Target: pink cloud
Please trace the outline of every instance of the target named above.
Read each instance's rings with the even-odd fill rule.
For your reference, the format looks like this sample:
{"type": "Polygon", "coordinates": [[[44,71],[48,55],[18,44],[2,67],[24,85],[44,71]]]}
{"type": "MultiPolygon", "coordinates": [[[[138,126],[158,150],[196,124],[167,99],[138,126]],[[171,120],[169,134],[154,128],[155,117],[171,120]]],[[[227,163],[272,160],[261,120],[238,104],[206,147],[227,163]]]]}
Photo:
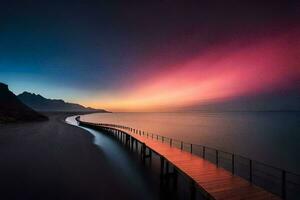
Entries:
{"type": "Polygon", "coordinates": [[[112,97],[107,99],[106,108],[118,110],[152,110],[164,108],[173,108],[198,104],[202,103],[245,95],[256,94],[292,86],[300,80],[300,31],[296,29],[295,30],[284,33],[268,38],[262,38],[252,41],[246,45],[241,42],[232,43],[207,49],[206,53],[203,53],[187,62],[167,67],[162,71],[153,71],[150,66],[145,69],[149,72],[147,76],[133,83],[129,90],[123,91],[112,97]]]}

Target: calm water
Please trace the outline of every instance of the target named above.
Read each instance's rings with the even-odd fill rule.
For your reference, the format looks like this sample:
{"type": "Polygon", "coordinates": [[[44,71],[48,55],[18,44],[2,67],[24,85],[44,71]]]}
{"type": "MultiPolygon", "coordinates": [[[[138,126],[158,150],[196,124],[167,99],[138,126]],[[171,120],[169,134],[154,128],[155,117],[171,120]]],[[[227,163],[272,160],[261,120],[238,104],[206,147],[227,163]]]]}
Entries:
{"type": "MultiPolygon", "coordinates": [[[[81,127],[87,131],[94,136],[94,144],[98,146],[112,165],[112,167],[116,168],[115,170],[119,172],[118,174],[122,180],[126,180],[130,190],[129,192],[136,194],[137,197],[140,197],[137,199],[154,200],[159,198],[156,195],[159,193],[157,191],[153,191],[150,186],[149,182],[146,181],[144,177],[145,175],[142,170],[138,167],[137,163],[132,162],[132,158],[124,150],[120,144],[113,139],[102,133],[95,130],[89,128],[81,127]]],[[[75,118],[77,116],[74,116],[66,118],[66,122],[75,126],[79,126],[75,118]]]]}
{"type": "Polygon", "coordinates": [[[101,113],[85,115],[80,118],[84,121],[120,124],[150,132],[196,144],[202,144],[238,154],[297,173],[300,173],[300,112],[237,112],[215,113],[191,112],[185,113],[101,113]]]}

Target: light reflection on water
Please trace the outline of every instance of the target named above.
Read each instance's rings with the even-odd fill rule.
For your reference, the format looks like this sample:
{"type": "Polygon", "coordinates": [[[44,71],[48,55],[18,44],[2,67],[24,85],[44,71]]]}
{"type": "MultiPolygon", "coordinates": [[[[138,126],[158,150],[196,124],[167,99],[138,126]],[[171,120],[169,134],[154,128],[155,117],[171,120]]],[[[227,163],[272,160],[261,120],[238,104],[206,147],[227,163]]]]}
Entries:
{"type": "MultiPolygon", "coordinates": [[[[113,139],[109,137],[104,134],[94,130],[79,126],[86,130],[94,136],[94,144],[96,144],[111,162],[113,167],[116,167],[119,173],[118,175],[125,180],[131,188],[134,188],[134,192],[137,192],[144,199],[155,199],[158,198],[154,196],[153,192],[149,191],[149,187],[145,181],[140,169],[138,167],[135,162],[132,162],[132,158],[130,158],[128,154],[122,147],[122,146],[113,139]]],[[[78,126],[78,124],[75,119],[76,115],[71,117],[67,117],[65,121],[71,125],[78,126]]]]}
{"type": "Polygon", "coordinates": [[[197,144],[202,144],[238,154],[244,155],[253,159],[260,161],[298,173],[300,173],[300,154],[296,153],[300,150],[300,112],[234,112],[214,113],[192,112],[185,113],[100,113],[85,115],[81,117],[83,121],[120,124],[165,136],[197,144]]]}

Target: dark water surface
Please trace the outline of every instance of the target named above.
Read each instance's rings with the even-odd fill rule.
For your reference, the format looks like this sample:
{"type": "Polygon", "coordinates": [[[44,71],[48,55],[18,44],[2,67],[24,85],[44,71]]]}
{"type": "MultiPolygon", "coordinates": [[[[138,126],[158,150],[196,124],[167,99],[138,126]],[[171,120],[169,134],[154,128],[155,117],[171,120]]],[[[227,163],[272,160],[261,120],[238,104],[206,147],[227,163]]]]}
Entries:
{"type": "MultiPolygon", "coordinates": [[[[135,193],[138,198],[139,199],[154,200],[159,198],[158,192],[155,187],[151,186],[152,183],[145,177],[145,173],[142,169],[143,166],[137,163],[133,162],[133,160],[120,144],[114,139],[107,136],[107,135],[95,130],[89,128],[81,127],[87,131],[94,136],[94,144],[98,146],[108,158],[112,165],[119,172],[120,180],[125,180],[128,184],[129,189],[133,189],[131,192],[135,193]]],[[[75,118],[77,116],[74,116],[66,118],[66,122],[75,126],[79,126],[75,118]]]]}
{"type": "Polygon", "coordinates": [[[300,112],[231,112],[215,113],[193,112],[186,112],[184,113],[101,113],[85,115],[80,118],[84,121],[103,123],[113,123],[143,130],[152,133],[158,134],[187,142],[209,146],[241,155],[281,168],[300,174],[300,112]]]}

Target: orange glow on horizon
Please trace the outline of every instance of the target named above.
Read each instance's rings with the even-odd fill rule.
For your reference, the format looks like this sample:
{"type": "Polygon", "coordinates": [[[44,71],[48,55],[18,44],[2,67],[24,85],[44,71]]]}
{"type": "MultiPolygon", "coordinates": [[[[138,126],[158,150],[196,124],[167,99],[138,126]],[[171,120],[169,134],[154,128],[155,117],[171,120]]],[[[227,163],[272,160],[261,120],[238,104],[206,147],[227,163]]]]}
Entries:
{"type": "MultiPolygon", "coordinates": [[[[131,89],[127,91],[115,91],[110,95],[99,95],[96,102],[92,102],[88,100],[83,103],[93,107],[99,107],[114,111],[159,111],[170,110],[187,106],[203,104],[244,95],[256,94],[276,88],[284,87],[294,80],[299,80],[300,76],[299,58],[300,46],[297,40],[300,36],[299,31],[266,40],[256,41],[256,43],[242,47],[232,45],[211,49],[208,52],[190,60],[189,62],[178,64],[175,69],[168,72],[149,72],[149,76],[143,79],[133,83],[131,89]],[[291,37],[293,37],[293,41],[291,44],[291,37]]],[[[171,69],[174,69],[173,65],[171,69]]]]}

